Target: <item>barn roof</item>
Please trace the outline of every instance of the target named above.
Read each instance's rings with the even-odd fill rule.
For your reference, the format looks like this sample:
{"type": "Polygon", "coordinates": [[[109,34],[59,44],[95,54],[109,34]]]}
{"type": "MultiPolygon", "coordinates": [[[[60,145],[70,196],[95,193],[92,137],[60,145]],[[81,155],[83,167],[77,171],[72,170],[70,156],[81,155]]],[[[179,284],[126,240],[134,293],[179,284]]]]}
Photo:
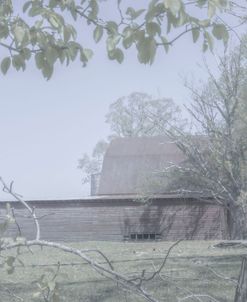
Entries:
{"type": "Polygon", "coordinates": [[[184,160],[184,156],[173,141],[167,137],[161,136],[155,137],[123,138],[119,138],[112,141],[106,153],[104,158],[101,176],[98,191],[98,195],[125,194],[158,193],[165,193],[163,188],[156,185],[160,177],[160,172],[166,167],[172,163],[177,164],[184,160]],[[148,188],[149,192],[144,192],[144,188],[148,188]]]}
{"type": "MultiPolygon", "coordinates": [[[[121,206],[136,205],[143,205],[147,201],[152,202],[152,204],[170,204],[171,200],[174,204],[174,201],[180,202],[197,203],[206,203],[210,204],[215,202],[211,196],[206,196],[202,197],[200,193],[196,194],[194,193],[192,194],[188,193],[186,194],[182,193],[180,194],[168,193],[166,194],[155,194],[148,196],[148,199],[139,195],[135,194],[125,195],[122,194],[118,195],[112,195],[90,196],[79,199],[69,199],[29,200],[25,201],[31,206],[35,208],[36,207],[60,207],[83,206],[110,206],[117,205],[121,206]]],[[[11,207],[18,208],[23,208],[23,205],[19,201],[13,200],[0,200],[0,210],[6,208],[7,203],[11,205],[11,207]]]]}

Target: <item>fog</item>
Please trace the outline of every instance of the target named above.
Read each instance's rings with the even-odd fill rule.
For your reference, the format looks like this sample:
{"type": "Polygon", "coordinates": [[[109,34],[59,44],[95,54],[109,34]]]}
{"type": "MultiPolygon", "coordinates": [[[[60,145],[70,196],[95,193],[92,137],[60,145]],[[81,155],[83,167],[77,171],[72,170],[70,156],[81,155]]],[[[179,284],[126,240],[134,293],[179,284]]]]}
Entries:
{"type": "MultiPolygon", "coordinates": [[[[213,53],[208,52],[204,55],[201,50],[201,43],[193,44],[191,35],[187,35],[178,40],[167,54],[160,50],[153,65],[142,65],[138,63],[135,51],[128,51],[124,61],[121,65],[108,59],[105,49],[104,43],[93,47],[95,53],[93,58],[84,69],[78,61],[67,67],[58,65],[51,80],[46,81],[34,66],[33,62],[29,62],[27,70],[23,72],[17,72],[11,69],[6,76],[0,75],[0,86],[1,92],[0,103],[1,107],[0,114],[1,143],[0,158],[0,174],[7,181],[14,180],[16,191],[23,195],[26,199],[58,199],[79,198],[89,194],[89,186],[83,186],[81,180],[81,171],[77,168],[78,160],[85,152],[90,153],[98,140],[106,137],[110,132],[104,120],[110,103],[133,92],[142,92],[150,94],[156,97],[170,97],[179,105],[188,104],[190,98],[188,90],[184,86],[184,78],[189,78],[197,83],[201,80],[206,80],[207,74],[203,66],[202,59],[206,60],[212,70],[216,70],[216,60],[213,53]]],[[[222,53],[222,49],[219,44],[215,49],[215,53],[222,53]]],[[[0,198],[7,199],[6,194],[1,193],[0,198]]]]}

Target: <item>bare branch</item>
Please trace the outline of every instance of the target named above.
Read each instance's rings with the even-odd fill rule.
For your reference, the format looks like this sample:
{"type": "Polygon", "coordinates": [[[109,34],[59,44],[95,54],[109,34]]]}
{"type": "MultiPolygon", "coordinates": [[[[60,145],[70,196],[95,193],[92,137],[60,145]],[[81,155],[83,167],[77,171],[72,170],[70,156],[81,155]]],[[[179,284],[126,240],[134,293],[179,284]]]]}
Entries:
{"type": "Polygon", "coordinates": [[[7,185],[0,176],[0,182],[3,186],[3,188],[4,192],[8,193],[12,196],[24,206],[30,213],[33,218],[36,228],[36,240],[39,240],[40,238],[40,227],[39,222],[34,209],[33,209],[28,205],[26,201],[25,201],[17,194],[12,190],[13,182],[9,188],[7,185]]]}

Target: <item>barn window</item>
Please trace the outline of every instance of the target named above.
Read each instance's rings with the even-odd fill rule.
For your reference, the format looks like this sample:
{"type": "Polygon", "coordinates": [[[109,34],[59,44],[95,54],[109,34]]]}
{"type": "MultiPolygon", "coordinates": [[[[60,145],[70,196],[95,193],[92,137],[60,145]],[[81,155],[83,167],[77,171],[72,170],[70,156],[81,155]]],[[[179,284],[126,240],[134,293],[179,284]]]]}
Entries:
{"type": "Polygon", "coordinates": [[[161,238],[161,234],[153,233],[132,233],[128,236],[124,236],[124,239],[129,240],[127,239],[131,240],[135,240],[139,241],[144,240],[156,240],[161,238]]]}

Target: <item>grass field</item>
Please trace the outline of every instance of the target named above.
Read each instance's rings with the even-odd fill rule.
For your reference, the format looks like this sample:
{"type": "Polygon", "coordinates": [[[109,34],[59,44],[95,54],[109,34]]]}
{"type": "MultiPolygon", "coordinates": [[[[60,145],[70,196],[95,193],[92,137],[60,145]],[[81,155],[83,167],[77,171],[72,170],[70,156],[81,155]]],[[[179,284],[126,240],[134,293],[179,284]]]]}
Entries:
{"type": "MultiPolygon", "coordinates": [[[[20,260],[25,264],[24,268],[18,261],[15,266],[14,274],[7,274],[5,267],[0,267],[0,302],[21,301],[18,297],[22,297],[24,302],[44,300],[32,297],[37,290],[36,282],[42,274],[51,275],[51,268],[55,269],[60,261],[60,272],[57,278],[60,300],[64,302],[128,302],[144,301],[135,295],[127,293],[117,286],[114,282],[107,280],[95,272],[86,264],[80,261],[77,257],[47,248],[33,248],[34,254],[27,250],[23,250],[20,260]]],[[[216,249],[211,246],[216,242],[208,241],[184,241],[174,248],[160,277],[156,278],[145,287],[160,301],[178,301],[192,292],[196,294],[202,294],[209,295],[222,302],[232,302],[235,290],[235,284],[226,278],[237,278],[240,270],[241,256],[247,254],[247,250],[243,248],[216,249]],[[219,274],[225,276],[226,280],[219,278],[219,274]]],[[[111,260],[114,267],[117,271],[127,274],[131,277],[141,273],[144,268],[148,276],[163,260],[169,247],[173,243],[165,242],[131,243],[103,242],[88,242],[77,244],[70,243],[74,246],[84,248],[97,248],[104,252],[111,260]]],[[[91,254],[98,262],[105,262],[98,256],[91,254]]],[[[210,302],[209,298],[203,297],[201,301],[210,302]]],[[[197,301],[194,299],[189,299],[185,301],[197,301]]]]}

